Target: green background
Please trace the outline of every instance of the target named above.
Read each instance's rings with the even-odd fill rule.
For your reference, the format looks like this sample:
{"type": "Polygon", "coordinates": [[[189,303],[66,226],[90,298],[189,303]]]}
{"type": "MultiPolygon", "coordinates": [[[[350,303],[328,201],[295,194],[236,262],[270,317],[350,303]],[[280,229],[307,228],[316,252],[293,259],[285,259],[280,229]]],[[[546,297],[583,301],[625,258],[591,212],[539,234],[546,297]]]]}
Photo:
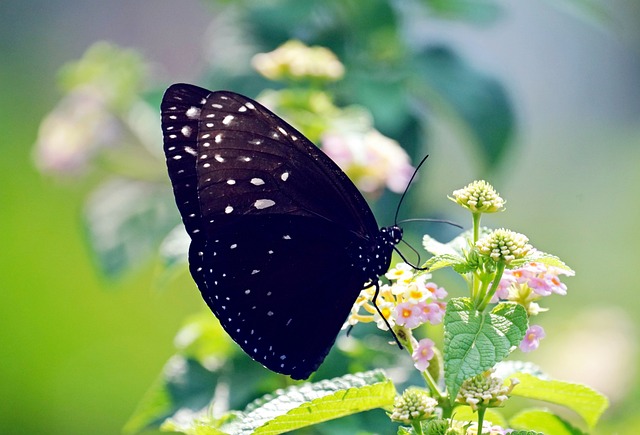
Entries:
{"type": "MultiPolygon", "coordinates": [[[[212,16],[200,2],[140,1],[136,2],[52,1],[0,2],[0,434],[117,434],[173,350],[172,339],[184,317],[201,308],[200,297],[191,285],[162,292],[153,288],[154,264],[115,283],[98,276],[81,227],[82,204],[93,180],[65,181],[42,176],[33,166],[32,149],[40,120],[57,102],[56,71],[66,62],[79,58],[87,47],[100,38],[138,49],[155,64],[154,75],[159,86],[180,80],[195,80],[201,68],[202,41],[212,16]]],[[[637,350],[640,307],[637,282],[640,205],[640,8],[620,1],[611,6],[612,20],[594,25],[534,0],[506,8],[498,24],[488,27],[433,20],[423,30],[436,41],[448,41],[478,67],[497,76],[510,91],[518,119],[516,145],[504,161],[498,176],[490,180],[507,201],[507,212],[484,220],[489,226],[506,226],[528,235],[535,247],[558,255],[577,271],[576,278],[568,278],[569,295],[543,301],[552,311],[540,319],[548,334],[539,351],[530,356],[554,377],[587,383],[610,395],[613,404],[599,433],[635,433],[632,422],[640,423],[636,411],[640,405],[637,350]]],[[[474,178],[467,150],[444,123],[431,132],[430,161],[417,189],[428,189],[432,198],[442,198],[428,205],[464,223],[465,217],[444,196],[474,178]]]]}

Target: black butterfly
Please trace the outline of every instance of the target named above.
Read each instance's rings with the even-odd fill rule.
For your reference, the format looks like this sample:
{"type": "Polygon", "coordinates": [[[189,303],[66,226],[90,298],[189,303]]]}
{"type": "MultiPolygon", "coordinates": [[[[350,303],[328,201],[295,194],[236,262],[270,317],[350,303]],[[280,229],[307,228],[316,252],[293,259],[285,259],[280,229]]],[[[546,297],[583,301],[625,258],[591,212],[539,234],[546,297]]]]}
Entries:
{"type": "Polygon", "coordinates": [[[379,276],[388,271],[394,246],[402,239],[402,230],[396,226],[379,229],[371,210],[355,186],[333,161],[294,128],[260,104],[246,97],[227,91],[214,92],[188,84],[174,84],[166,91],[161,106],[164,150],[177,204],[187,231],[192,239],[189,252],[190,271],[205,300],[224,328],[248,355],[268,368],[296,379],[305,379],[318,368],[333,344],[361,289],[377,284],[379,276]]]}

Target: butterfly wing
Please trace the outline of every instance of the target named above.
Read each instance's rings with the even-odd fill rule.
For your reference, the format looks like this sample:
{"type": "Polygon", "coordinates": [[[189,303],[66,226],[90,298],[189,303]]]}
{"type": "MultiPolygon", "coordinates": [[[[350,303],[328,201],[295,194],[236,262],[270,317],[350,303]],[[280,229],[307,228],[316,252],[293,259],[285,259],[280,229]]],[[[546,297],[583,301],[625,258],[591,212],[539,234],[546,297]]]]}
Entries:
{"type": "Polygon", "coordinates": [[[353,184],[333,162],[299,132],[255,101],[231,92],[212,92],[191,85],[179,84],[168,88],[162,103],[162,121],[166,156],[177,204],[192,240],[189,258],[191,272],[206,301],[230,336],[252,357],[270,369],[297,378],[305,378],[316,369],[328,352],[358,293],[370,276],[357,253],[370,247],[378,230],[373,214],[353,184]]]}

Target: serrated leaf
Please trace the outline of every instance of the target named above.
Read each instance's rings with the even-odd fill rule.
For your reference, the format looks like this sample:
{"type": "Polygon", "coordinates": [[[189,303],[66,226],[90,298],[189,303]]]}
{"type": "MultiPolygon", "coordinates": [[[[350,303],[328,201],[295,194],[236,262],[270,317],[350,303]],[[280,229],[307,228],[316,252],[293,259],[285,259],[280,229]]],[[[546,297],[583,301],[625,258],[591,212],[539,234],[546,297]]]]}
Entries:
{"type": "Polygon", "coordinates": [[[556,256],[542,252],[542,251],[535,250],[523,258],[511,261],[508,267],[510,269],[516,269],[524,266],[530,263],[535,262],[545,264],[545,265],[555,267],[564,271],[567,275],[571,276],[575,274],[575,272],[561,260],[556,256]]]}
{"type": "Polygon", "coordinates": [[[220,428],[227,433],[234,435],[262,434],[274,435],[372,409],[391,406],[396,395],[395,387],[382,371],[377,370],[313,383],[290,387],[275,394],[266,396],[248,406],[241,420],[220,428]]]}
{"type": "Polygon", "coordinates": [[[471,299],[465,298],[455,298],[448,302],[444,319],[445,338],[444,347],[445,381],[451,398],[455,399],[463,381],[489,369],[506,357],[524,338],[528,323],[526,311],[521,305],[513,303],[500,303],[490,312],[481,313],[474,309],[471,299]]]}
{"type": "Polygon", "coordinates": [[[90,244],[97,257],[98,263],[104,274],[111,278],[118,277],[128,270],[141,264],[155,254],[161,242],[170,230],[176,226],[179,219],[169,190],[162,184],[119,179],[115,179],[103,184],[90,198],[85,209],[85,220],[90,244]]]}
{"type": "Polygon", "coordinates": [[[428,268],[430,272],[447,267],[455,268],[464,264],[465,262],[464,258],[445,254],[432,257],[423,265],[428,268]]]}
{"type": "Polygon", "coordinates": [[[608,399],[604,396],[586,385],[554,380],[542,379],[526,373],[517,373],[510,377],[517,378],[520,382],[513,390],[512,395],[517,396],[540,400],[564,406],[572,410],[582,417],[589,427],[593,428],[596,424],[601,416],[608,406],[608,399]]]}
{"type": "Polygon", "coordinates": [[[510,427],[517,429],[521,429],[522,434],[536,433],[540,432],[544,434],[553,435],[586,435],[582,431],[574,427],[558,416],[546,410],[538,409],[528,409],[514,416],[509,422],[510,427]]]}
{"type": "Polygon", "coordinates": [[[462,238],[462,235],[468,233],[466,232],[460,235],[448,243],[442,243],[438,241],[432,237],[428,235],[423,235],[423,247],[430,253],[436,256],[446,255],[453,256],[461,256],[461,251],[457,250],[452,246],[453,240],[457,239],[462,238]]]}

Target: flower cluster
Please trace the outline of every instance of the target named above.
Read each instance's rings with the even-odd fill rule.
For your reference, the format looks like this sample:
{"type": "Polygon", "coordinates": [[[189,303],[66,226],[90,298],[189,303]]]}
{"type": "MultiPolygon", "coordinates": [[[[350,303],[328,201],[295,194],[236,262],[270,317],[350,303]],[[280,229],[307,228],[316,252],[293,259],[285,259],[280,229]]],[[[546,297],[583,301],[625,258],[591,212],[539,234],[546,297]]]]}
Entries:
{"type": "Polygon", "coordinates": [[[553,294],[566,295],[567,291],[567,287],[560,279],[560,275],[572,276],[576,273],[569,269],[564,269],[538,262],[531,262],[520,268],[504,271],[492,300],[494,303],[500,300],[507,300],[519,303],[525,307],[529,315],[536,315],[544,310],[535,302],[544,297],[553,294]]]}
{"type": "Polygon", "coordinates": [[[291,40],[286,42],[272,52],[258,54],[253,57],[252,64],[255,69],[266,78],[273,80],[281,80],[285,79],[294,80],[308,79],[330,81],[339,80],[344,74],[344,67],[335,55],[327,48],[318,46],[310,47],[297,40],[291,40]]]}
{"type": "Polygon", "coordinates": [[[474,213],[492,213],[504,210],[505,201],[499,195],[490,184],[483,180],[479,180],[471,183],[462,189],[455,190],[452,197],[448,198],[474,213]]]}
{"type": "Polygon", "coordinates": [[[510,385],[503,385],[503,380],[499,378],[492,376],[493,369],[485,372],[464,381],[456,398],[456,402],[469,405],[475,412],[480,407],[500,407],[509,397],[509,395],[513,389],[519,382],[517,379],[510,379],[510,385]]]}
{"type": "Polygon", "coordinates": [[[399,263],[384,275],[391,283],[380,285],[380,289],[376,303],[385,319],[380,316],[372,301],[376,288],[370,287],[362,291],[353,307],[347,322],[350,326],[360,322],[375,322],[380,329],[387,330],[387,322],[392,328],[396,325],[411,329],[415,328],[425,323],[436,324],[441,323],[444,315],[445,303],[441,300],[447,296],[447,292],[441,287],[432,282],[427,282],[430,274],[415,275],[411,267],[405,263],[399,263]],[[360,313],[361,308],[366,313],[360,313]]]}
{"type": "Polygon", "coordinates": [[[427,419],[433,414],[438,403],[437,401],[429,396],[427,392],[416,388],[409,388],[403,392],[402,396],[397,396],[395,400],[392,413],[390,415],[391,420],[406,424],[427,419]]]}
{"type": "Polygon", "coordinates": [[[346,129],[342,128],[334,128],[322,136],[321,148],[328,155],[347,173],[361,191],[369,193],[375,192],[386,185],[392,192],[400,193],[405,189],[413,172],[409,157],[405,150],[394,140],[383,135],[378,131],[372,128],[366,128],[362,131],[355,131],[352,126],[346,129]]]}
{"type": "Polygon", "coordinates": [[[502,228],[492,232],[488,235],[477,241],[476,246],[481,254],[491,257],[495,261],[503,261],[508,264],[515,259],[521,259],[534,248],[528,243],[528,239],[525,235],[502,228]]]}

